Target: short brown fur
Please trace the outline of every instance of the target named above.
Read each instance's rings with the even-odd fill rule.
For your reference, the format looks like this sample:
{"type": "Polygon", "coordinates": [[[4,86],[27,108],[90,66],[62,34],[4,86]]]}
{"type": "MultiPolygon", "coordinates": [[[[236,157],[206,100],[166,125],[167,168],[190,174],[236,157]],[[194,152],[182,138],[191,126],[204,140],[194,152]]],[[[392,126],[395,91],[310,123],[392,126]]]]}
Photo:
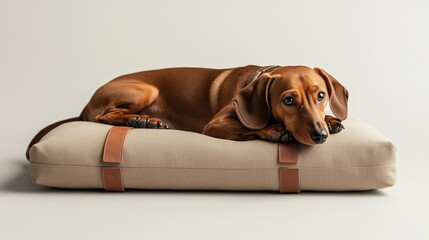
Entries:
{"type": "MultiPolygon", "coordinates": [[[[261,67],[253,65],[231,69],[175,68],[147,71],[130,74],[119,77],[100,87],[94,94],[78,119],[73,119],[117,125],[133,125],[136,119],[144,119],[148,118],[147,122],[157,127],[168,125],[170,128],[201,133],[214,137],[233,140],[244,140],[259,139],[275,141],[287,141],[291,139],[281,137],[289,131],[295,139],[304,144],[311,145],[316,144],[310,132],[326,129],[330,132],[339,132],[342,128],[341,121],[347,117],[347,108],[348,92],[337,80],[323,70],[318,68],[314,69],[302,66],[280,67],[263,74],[253,82],[248,82],[261,67]],[[324,110],[329,99],[335,117],[325,115],[324,110]],[[285,106],[285,100],[287,96],[292,96],[296,102],[294,106],[285,106]],[[327,94],[326,100],[319,101],[317,97],[321,91],[327,94]]],[[[40,132],[31,143],[29,148],[40,139],[49,130],[60,124],[53,124],[40,132]]]]}

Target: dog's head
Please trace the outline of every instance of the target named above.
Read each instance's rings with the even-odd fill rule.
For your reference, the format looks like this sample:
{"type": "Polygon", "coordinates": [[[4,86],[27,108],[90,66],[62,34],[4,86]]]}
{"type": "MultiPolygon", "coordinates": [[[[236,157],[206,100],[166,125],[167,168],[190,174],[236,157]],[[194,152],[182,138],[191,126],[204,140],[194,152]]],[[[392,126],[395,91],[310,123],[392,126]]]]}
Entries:
{"type": "Polygon", "coordinates": [[[343,120],[347,118],[348,108],[348,92],[346,88],[339,83],[336,79],[320,68],[316,68],[312,69],[304,66],[294,66],[290,67],[281,67],[269,73],[264,73],[255,81],[251,83],[243,89],[234,97],[233,104],[236,112],[243,125],[250,129],[255,130],[263,129],[272,121],[283,123],[286,127],[293,135],[295,139],[304,144],[311,145],[324,142],[328,135],[329,130],[325,121],[324,122],[325,114],[324,110],[329,101],[332,112],[340,119],[343,120]]]}

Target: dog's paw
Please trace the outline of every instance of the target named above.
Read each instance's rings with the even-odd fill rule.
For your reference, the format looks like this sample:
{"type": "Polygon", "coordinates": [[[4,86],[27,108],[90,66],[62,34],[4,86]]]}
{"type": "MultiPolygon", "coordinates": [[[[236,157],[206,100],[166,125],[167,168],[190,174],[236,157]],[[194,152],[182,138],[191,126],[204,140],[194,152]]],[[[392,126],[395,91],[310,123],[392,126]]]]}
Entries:
{"type": "Polygon", "coordinates": [[[268,137],[266,138],[270,141],[274,142],[278,142],[287,143],[293,140],[293,136],[292,136],[291,132],[287,131],[281,124],[277,124],[270,126],[267,130],[268,137]]]}
{"type": "Polygon", "coordinates": [[[278,133],[269,137],[268,136],[268,140],[274,142],[278,142],[287,143],[292,141],[293,139],[293,137],[291,133],[287,131],[283,133],[278,133]]]}
{"type": "Polygon", "coordinates": [[[169,127],[168,125],[164,124],[163,124],[161,120],[157,118],[151,118],[146,115],[142,115],[144,116],[140,116],[131,118],[128,119],[128,125],[135,128],[142,128],[161,129],[168,129],[169,127]]]}
{"type": "Polygon", "coordinates": [[[344,129],[345,129],[343,125],[341,120],[337,118],[330,116],[327,115],[325,118],[325,121],[327,124],[329,131],[330,134],[334,134],[340,132],[344,129]]]}

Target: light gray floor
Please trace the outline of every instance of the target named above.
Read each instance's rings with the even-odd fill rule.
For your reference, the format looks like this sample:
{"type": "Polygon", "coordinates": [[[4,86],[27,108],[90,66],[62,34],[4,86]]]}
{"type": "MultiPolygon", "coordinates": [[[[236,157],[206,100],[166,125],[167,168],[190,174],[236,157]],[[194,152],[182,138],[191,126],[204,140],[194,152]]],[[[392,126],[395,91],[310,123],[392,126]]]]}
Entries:
{"type": "Polygon", "coordinates": [[[402,163],[398,185],[390,189],[366,192],[346,193],[317,193],[309,192],[296,195],[284,195],[272,193],[260,193],[168,191],[128,191],[124,193],[107,193],[100,191],[75,191],[55,190],[37,186],[31,182],[28,172],[28,165],[21,159],[8,159],[2,161],[0,194],[0,205],[2,230],[0,235],[7,239],[23,239],[29,237],[36,239],[115,239],[120,238],[143,239],[282,239],[286,236],[292,239],[316,239],[320,238],[345,239],[426,239],[429,235],[427,224],[428,210],[427,203],[428,199],[425,171],[406,169],[402,163]]]}
{"type": "Polygon", "coordinates": [[[0,239],[276,239],[429,239],[429,189],[428,126],[429,113],[426,100],[429,90],[427,59],[429,55],[429,3],[425,1],[339,1],[217,1],[210,3],[203,1],[43,1],[0,0],[0,170],[0,239]],[[323,67],[350,90],[350,114],[368,122],[396,143],[398,150],[398,182],[394,187],[377,191],[353,193],[304,193],[296,195],[284,195],[269,193],[138,191],[129,191],[119,194],[100,191],[68,191],[43,188],[31,183],[24,154],[26,145],[38,130],[52,122],[78,115],[97,87],[119,75],[136,71],[174,66],[197,66],[218,68],[241,66],[248,64],[308,65],[323,67]]]}

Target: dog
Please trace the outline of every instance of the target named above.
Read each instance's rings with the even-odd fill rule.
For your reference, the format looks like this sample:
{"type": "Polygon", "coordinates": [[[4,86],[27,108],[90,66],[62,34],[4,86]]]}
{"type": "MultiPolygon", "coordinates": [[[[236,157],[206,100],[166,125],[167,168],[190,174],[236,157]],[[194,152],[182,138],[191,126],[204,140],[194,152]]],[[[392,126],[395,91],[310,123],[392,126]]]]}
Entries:
{"type": "Polygon", "coordinates": [[[259,139],[275,142],[288,142],[294,139],[305,145],[323,144],[330,134],[339,132],[343,129],[342,120],[347,118],[349,92],[337,80],[321,68],[311,68],[304,66],[269,66],[265,67],[250,65],[242,67],[226,69],[186,68],[172,68],[139,72],[121,76],[100,87],[94,94],[78,118],[64,120],[51,125],[39,132],[31,142],[27,151],[27,159],[29,148],[40,140],[50,130],[66,122],[73,121],[87,121],[138,128],[175,129],[196,132],[218,138],[241,141],[259,139]],[[335,117],[324,113],[328,102],[335,117]]]}

